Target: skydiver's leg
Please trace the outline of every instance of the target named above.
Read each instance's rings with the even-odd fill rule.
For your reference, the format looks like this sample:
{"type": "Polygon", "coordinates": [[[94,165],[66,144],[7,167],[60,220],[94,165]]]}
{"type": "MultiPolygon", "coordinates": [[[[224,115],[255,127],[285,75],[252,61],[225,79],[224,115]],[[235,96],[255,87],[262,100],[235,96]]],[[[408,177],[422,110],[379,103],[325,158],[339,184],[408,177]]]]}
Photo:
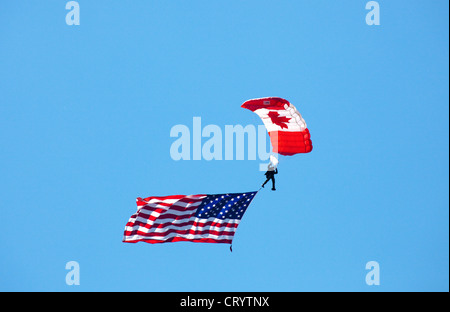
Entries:
{"type": "Polygon", "coordinates": [[[273,177],[271,178],[272,182],[272,190],[276,190],[275,187],[275,178],[273,177]]]}
{"type": "Polygon", "coordinates": [[[271,179],[269,178],[265,179],[267,180],[262,184],[262,187],[264,187],[266,183],[271,179]]]}

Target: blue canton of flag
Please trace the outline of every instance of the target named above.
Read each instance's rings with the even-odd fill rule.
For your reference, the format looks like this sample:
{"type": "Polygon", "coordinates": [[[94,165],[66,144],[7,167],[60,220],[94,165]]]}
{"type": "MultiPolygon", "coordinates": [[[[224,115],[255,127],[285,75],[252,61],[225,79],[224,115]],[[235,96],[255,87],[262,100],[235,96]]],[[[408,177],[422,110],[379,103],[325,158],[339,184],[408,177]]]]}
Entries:
{"type": "Polygon", "coordinates": [[[235,193],[227,194],[209,195],[205,198],[203,200],[197,210],[196,215],[197,218],[206,219],[212,218],[223,219],[234,219],[241,220],[245,212],[252,200],[256,194],[256,192],[251,192],[247,193],[235,193]]]}

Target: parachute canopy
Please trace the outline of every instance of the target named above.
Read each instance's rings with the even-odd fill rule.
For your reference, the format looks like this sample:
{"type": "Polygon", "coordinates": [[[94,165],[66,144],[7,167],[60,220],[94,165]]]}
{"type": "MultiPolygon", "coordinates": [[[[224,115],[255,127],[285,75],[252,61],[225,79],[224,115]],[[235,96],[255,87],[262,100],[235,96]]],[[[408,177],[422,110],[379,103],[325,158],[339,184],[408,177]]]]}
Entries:
{"type": "Polygon", "coordinates": [[[274,153],[290,156],[300,153],[308,153],[312,151],[312,143],[310,138],[310,134],[305,121],[295,107],[286,100],[278,97],[268,97],[266,98],[252,99],[243,103],[241,107],[251,110],[261,118],[270,136],[274,153]]]}

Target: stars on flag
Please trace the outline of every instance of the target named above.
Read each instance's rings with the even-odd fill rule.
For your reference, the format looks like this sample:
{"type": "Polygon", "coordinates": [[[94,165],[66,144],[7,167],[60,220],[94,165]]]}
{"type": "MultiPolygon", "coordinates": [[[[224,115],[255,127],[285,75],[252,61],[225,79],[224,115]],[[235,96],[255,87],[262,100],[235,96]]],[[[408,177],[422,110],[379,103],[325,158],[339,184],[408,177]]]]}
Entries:
{"type": "Polygon", "coordinates": [[[256,194],[256,192],[251,192],[247,193],[234,193],[214,195],[209,195],[203,200],[201,204],[198,208],[196,213],[196,217],[204,219],[212,218],[223,219],[236,219],[240,220],[245,212],[249,204],[256,194]]]}

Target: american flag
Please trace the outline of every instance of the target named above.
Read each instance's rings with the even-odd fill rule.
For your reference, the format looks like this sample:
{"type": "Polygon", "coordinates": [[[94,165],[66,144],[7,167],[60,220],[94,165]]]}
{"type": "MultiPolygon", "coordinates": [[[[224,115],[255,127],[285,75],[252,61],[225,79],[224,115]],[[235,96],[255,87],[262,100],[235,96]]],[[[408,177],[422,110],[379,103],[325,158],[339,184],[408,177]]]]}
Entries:
{"type": "Polygon", "coordinates": [[[153,243],[158,243],[184,241],[211,243],[231,243],[238,226],[244,214],[257,192],[204,195],[178,195],[158,197],[137,198],[137,212],[131,216],[125,228],[123,242],[132,243],[142,242],[153,243]]]}

